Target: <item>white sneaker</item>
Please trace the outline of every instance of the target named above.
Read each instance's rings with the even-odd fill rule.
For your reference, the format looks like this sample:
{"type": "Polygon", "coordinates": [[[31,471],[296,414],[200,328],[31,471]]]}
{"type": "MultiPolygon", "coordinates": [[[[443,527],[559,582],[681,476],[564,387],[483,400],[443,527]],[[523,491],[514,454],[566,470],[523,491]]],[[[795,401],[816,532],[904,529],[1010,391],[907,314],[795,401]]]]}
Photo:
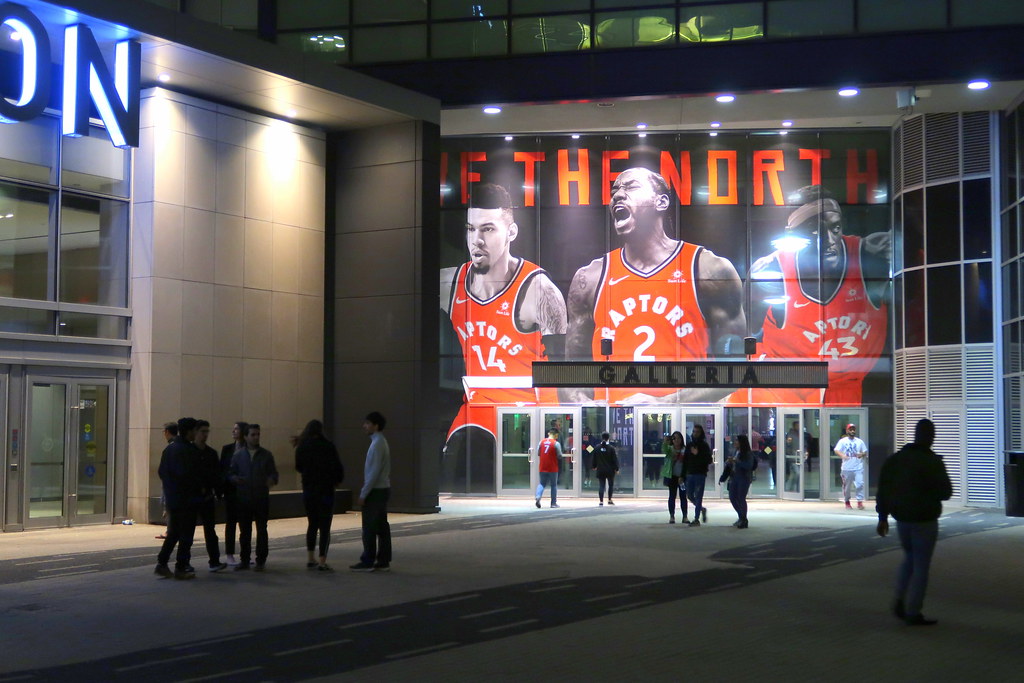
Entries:
{"type": "Polygon", "coordinates": [[[227,565],[232,566],[237,566],[239,563],[234,555],[226,555],[225,561],[227,565]]]}

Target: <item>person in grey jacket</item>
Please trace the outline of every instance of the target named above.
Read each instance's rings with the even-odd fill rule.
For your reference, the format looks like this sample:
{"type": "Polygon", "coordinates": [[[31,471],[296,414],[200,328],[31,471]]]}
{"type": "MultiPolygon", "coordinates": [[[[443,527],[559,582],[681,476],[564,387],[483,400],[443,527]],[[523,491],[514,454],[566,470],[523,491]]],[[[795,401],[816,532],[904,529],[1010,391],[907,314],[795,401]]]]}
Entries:
{"type": "Polygon", "coordinates": [[[374,411],[367,415],[362,426],[371,439],[364,466],[364,483],[359,495],[359,502],[362,508],[362,530],[363,552],[358,563],[350,566],[351,570],[364,572],[389,571],[392,554],[390,526],[387,517],[387,505],[390,495],[390,455],[388,443],[382,432],[386,424],[386,419],[381,413],[374,411]]]}
{"type": "Polygon", "coordinates": [[[236,487],[239,525],[240,561],[235,570],[246,570],[250,568],[252,527],[255,522],[257,537],[255,556],[255,571],[263,571],[269,552],[268,522],[269,514],[269,489],[278,483],[279,477],[272,453],[260,446],[260,424],[248,424],[246,430],[244,447],[235,452],[232,458],[229,477],[236,487]]]}

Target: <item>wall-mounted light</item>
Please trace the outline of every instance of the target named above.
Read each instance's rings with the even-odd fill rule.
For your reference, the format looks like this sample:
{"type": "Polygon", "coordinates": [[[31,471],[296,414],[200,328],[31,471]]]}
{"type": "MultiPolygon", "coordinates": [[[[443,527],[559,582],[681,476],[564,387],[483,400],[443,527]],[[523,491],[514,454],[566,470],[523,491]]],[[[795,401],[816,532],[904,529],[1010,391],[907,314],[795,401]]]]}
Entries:
{"type": "Polygon", "coordinates": [[[166,73],[160,73],[158,76],[158,80],[163,83],[170,82],[171,78],[170,74],[166,73]]]}
{"type": "Polygon", "coordinates": [[[781,122],[781,126],[788,128],[793,126],[794,122],[791,120],[785,120],[781,122]]]}
{"type": "Polygon", "coordinates": [[[977,80],[973,80],[967,84],[967,87],[972,90],[983,90],[989,88],[991,84],[988,80],[979,79],[977,80]]]}
{"type": "Polygon", "coordinates": [[[710,127],[716,129],[720,127],[721,123],[717,121],[713,121],[709,123],[710,127]]]}
{"type": "Polygon", "coordinates": [[[851,87],[845,87],[838,90],[838,94],[842,97],[852,97],[858,95],[860,91],[855,87],[849,86],[851,87]]]}
{"type": "Polygon", "coordinates": [[[501,113],[502,110],[501,107],[495,106],[485,106],[482,111],[486,114],[495,115],[501,113]]]}
{"type": "Polygon", "coordinates": [[[642,130],[646,129],[648,127],[646,123],[638,123],[637,125],[636,123],[636,128],[642,130]]]}
{"type": "Polygon", "coordinates": [[[504,137],[505,142],[506,141],[512,141],[514,136],[508,135],[504,137]]]}
{"type": "Polygon", "coordinates": [[[731,103],[736,99],[735,95],[729,94],[721,94],[715,97],[717,102],[722,103],[731,103]]]}
{"type": "Polygon", "coordinates": [[[580,138],[580,134],[573,134],[572,133],[571,138],[575,140],[580,138]]]}

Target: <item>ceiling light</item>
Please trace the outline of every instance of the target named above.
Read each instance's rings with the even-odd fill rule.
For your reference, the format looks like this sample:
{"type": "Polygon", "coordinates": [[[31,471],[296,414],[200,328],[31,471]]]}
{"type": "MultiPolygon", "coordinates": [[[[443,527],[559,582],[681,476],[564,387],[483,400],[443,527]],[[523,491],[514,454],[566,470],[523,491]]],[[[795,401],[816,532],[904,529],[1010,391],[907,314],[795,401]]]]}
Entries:
{"type": "Polygon", "coordinates": [[[721,125],[721,123],[717,121],[713,121],[709,124],[711,128],[719,128],[721,125]]]}
{"type": "Polygon", "coordinates": [[[779,133],[781,135],[788,135],[788,132],[790,131],[784,130],[780,130],[779,133]]]}
{"type": "Polygon", "coordinates": [[[722,94],[715,97],[716,101],[720,103],[730,103],[735,100],[735,96],[731,94],[722,94]]]}
{"type": "Polygon", "coordinates": [[[716,131],[711,131],[710,133],[709,131],[709,136],[714,137],[718,136],[719,133],[716,131]]]}
{"type": "Polygon", "coordinates": [[[793,121],[789,120],[783,120],[781,124],[782,126],[788,128],[794,126],[793,121]]]}
{"type": "Polygon", "coordinates": [[[580,138],[580,134],[573,134],[571,135],[572,139],[578,139],[580,138]]]}
{"type": "Polygon", "coordinates": [[[508,135],[504,137],[505,141],[511,141],[513,140],[513,136],[509,135],[508,135]]]}
{"type": "Polygon", "coordinates": [[[647,124],[645,123],[638,123],[636,126],[637,129],[641,129],[642,130],[647,128],[647,124]]]}
{"type": "Polygon", "coordinates": [[[642,132],[638,134],[638,137],[643,138],[644,138],[648,135],[644,132],[642,132]]]}
{"type": "Polygon", "coordinates": [[[980,80],[974,80],[968,83],[967,86],[969,89],[976,90],[983,90],[989,88],[991,84],[990,85],[990,81],[978,79],[980,80]]]}
{"type": "Polygon", "coordinates": [[[164,83],[168,82],[171,78],[169,74],[167,73],[163,73],[159,74],[158,79],[160,82],[164,83]]]}
{"type": "Polygon", "coordinates": [[[486,114],[493,115],[501,113],[502,109],[497,106],[485,106],[482,111],[486,114]]]}
{"type": "Polygon", "coordinates": [[[844,87],[838,91],[838,94],[843,97],[851,97],[855,96],[859,94],[859,90],[854,87],[844,87]]]}
{"type": "Polygon", "coordinates": [[[289,118],[293,118],[297,115],[297,111],[294,109],[288,109],[286,113],[286,114],[289,118]]]}

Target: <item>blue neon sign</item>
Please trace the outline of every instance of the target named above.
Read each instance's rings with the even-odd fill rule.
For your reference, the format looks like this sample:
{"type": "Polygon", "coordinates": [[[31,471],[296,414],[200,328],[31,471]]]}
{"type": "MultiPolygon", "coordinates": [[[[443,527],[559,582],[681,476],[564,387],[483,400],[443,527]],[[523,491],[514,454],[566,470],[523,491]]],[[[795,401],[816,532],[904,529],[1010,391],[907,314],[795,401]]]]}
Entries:
{"type": "MultiPolygon", "coordinates": [[[[62,111],[62,133],[68,136],[88,135],[90,107],[94,103],[113,144],[120,148],[137,147],[139,140],[141,45],[135,39],[116,42],[113,77],[109,70],[91,30],[85,24],[75,24],[64,28],[62,111]]],[[[17,99],[0,97],[0,123],[12,123],[30,120],[43,112],[50,94],[50,40],[45,28],[38,18],[25,7],[12,3],[0,4],[0,26],[7,26],[16,33],[21,46],[21,89],[17,99]]]]}

